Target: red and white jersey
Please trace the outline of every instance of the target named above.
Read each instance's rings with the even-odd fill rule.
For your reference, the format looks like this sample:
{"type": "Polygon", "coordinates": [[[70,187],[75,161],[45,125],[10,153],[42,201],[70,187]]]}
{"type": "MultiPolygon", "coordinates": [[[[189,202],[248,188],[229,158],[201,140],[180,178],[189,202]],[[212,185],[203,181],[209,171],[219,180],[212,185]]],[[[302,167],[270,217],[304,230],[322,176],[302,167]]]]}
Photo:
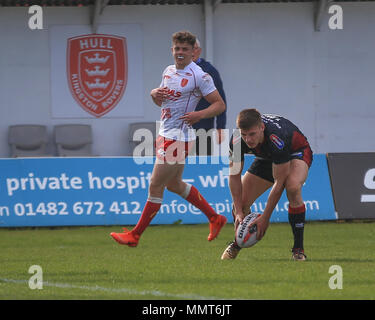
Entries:
{"type": "Polygon", "coordinates": [[[159,134],[164,137],[170,139],[182,141],[190,141],[195,140],[196,136],[193,128],[180,119],[185,113],[194,111],[200,99],[216,90],[212,77],[207,73],[205,73],[196,63],[192,62],[183,69],[176,69],[175,65],[170,65],[164,70],[160,87],[168,87],[168,96],[161,106],[161,120],[159,134]]]}

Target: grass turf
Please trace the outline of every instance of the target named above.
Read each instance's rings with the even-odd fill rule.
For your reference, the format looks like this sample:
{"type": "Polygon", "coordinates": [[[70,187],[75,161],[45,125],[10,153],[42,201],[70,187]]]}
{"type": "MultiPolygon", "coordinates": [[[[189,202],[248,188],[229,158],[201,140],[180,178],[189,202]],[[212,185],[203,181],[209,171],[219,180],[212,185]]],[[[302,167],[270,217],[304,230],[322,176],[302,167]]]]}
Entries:
{"type": "Polygon", "coordinates": [[[255,246],[241,251],[236,260],[221,262],[220,257],[228,242],[233,236],[233,225],[225,226],[218,238],[212,242],[207,241],[208,225],[184,225],[150,226],[143,235],[138,247],[134,248],[119,245],[109,237],[109,232],[122,230],[119,226],[101,227],[20,229],[16,230],[0,229],[0,299],[124,299],[128,300],[185,299],[315,299],[335,300],[340,299],[375,299],[375,223],[308,222],[305,228],[305,250],[309,261],[301,262],[292,261],[290,250],[292,239],[290,225],[282,223],[271,224],[264,239],[255,246]],[[43,290],[31,290],[27,284],[31,275],[28,271],[31,265],[39,265],[43,271],[43,290]],[[339,265],[343,272],[343,289],[331,290],[328,284],[330,277],[329,268],[333,265],[339,265]]]}

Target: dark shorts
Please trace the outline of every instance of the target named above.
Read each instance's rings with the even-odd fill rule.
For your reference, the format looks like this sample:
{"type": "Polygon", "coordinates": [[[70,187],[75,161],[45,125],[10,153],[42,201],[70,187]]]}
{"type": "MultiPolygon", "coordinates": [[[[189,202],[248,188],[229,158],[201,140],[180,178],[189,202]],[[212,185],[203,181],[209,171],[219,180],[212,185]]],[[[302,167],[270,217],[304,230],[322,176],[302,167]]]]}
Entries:
{"type": "MultiPolygon", "coordinates": [[[[250,167],[247,171],[261,178],[274,183],[274,180],[272,172],[272,161],[261,159],[259,158],[255,158],[250,167]]],[[[297,151],[290,155],[290,160],[299,159],[305,161],[309,168],[310,168],[313,160],[313,156],[311,148],[306,148],[301,150],[297,151]]]]}

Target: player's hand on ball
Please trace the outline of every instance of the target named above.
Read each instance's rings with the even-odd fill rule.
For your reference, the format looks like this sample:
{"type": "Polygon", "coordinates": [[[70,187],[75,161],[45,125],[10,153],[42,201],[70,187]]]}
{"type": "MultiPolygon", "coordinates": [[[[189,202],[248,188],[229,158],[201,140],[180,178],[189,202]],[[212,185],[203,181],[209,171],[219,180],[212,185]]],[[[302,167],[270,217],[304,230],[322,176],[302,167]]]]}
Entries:
{"type": "Polygon", "coordinates": [[[242,211],[237,213],[236,212],[235,223],[235,231],[236,231],[238,226],[243,220],[245,216],[243,212],[242,211]]]}
{"type": "Polygon", "coordinates": [[[253,223],[250,225],[256,224],[257,226],[257,240],[261,240],[265,233],[269,225],[269,219],[264,216],[265,215],[260,215],[259,217],[255,219],[253,223]]]}

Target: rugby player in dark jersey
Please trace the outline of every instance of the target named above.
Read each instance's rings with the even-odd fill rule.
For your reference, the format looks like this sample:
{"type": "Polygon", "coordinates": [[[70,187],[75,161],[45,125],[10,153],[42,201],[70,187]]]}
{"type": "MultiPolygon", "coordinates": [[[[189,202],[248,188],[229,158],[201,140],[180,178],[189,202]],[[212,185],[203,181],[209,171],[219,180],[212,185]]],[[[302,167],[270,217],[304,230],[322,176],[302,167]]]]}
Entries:
{"type": "MultiPolygon", "coordinates": [[[[250,211],[250,207],[258,197],[271,187],[264,213],[253,222],[257,225],[257,238],[262,239],[269,225],[270,218],[284,190],[289,201],[288,218],[293,231],[294,243],[292,250],[292,257],[296,260],[305,260],[303,237],[305,218],[305,205],[302,198],[301,189],[307,177],[313,158],[310,146],[305,136],[292,122],[280,116],[261,114],[255,109],[245,109],[240,112],[236,120],[238,131],[230,138],[230,168],[229,185],[233,201],[233,214],[235,221],[235,228],[250,211]],[[255,158],[247,172],[242,176],[245,154],[254,154],[255,158]]],[[[222,254],[221,259],[234,259],[240,251],[240,247],[233,240],[222,254]]]]}

